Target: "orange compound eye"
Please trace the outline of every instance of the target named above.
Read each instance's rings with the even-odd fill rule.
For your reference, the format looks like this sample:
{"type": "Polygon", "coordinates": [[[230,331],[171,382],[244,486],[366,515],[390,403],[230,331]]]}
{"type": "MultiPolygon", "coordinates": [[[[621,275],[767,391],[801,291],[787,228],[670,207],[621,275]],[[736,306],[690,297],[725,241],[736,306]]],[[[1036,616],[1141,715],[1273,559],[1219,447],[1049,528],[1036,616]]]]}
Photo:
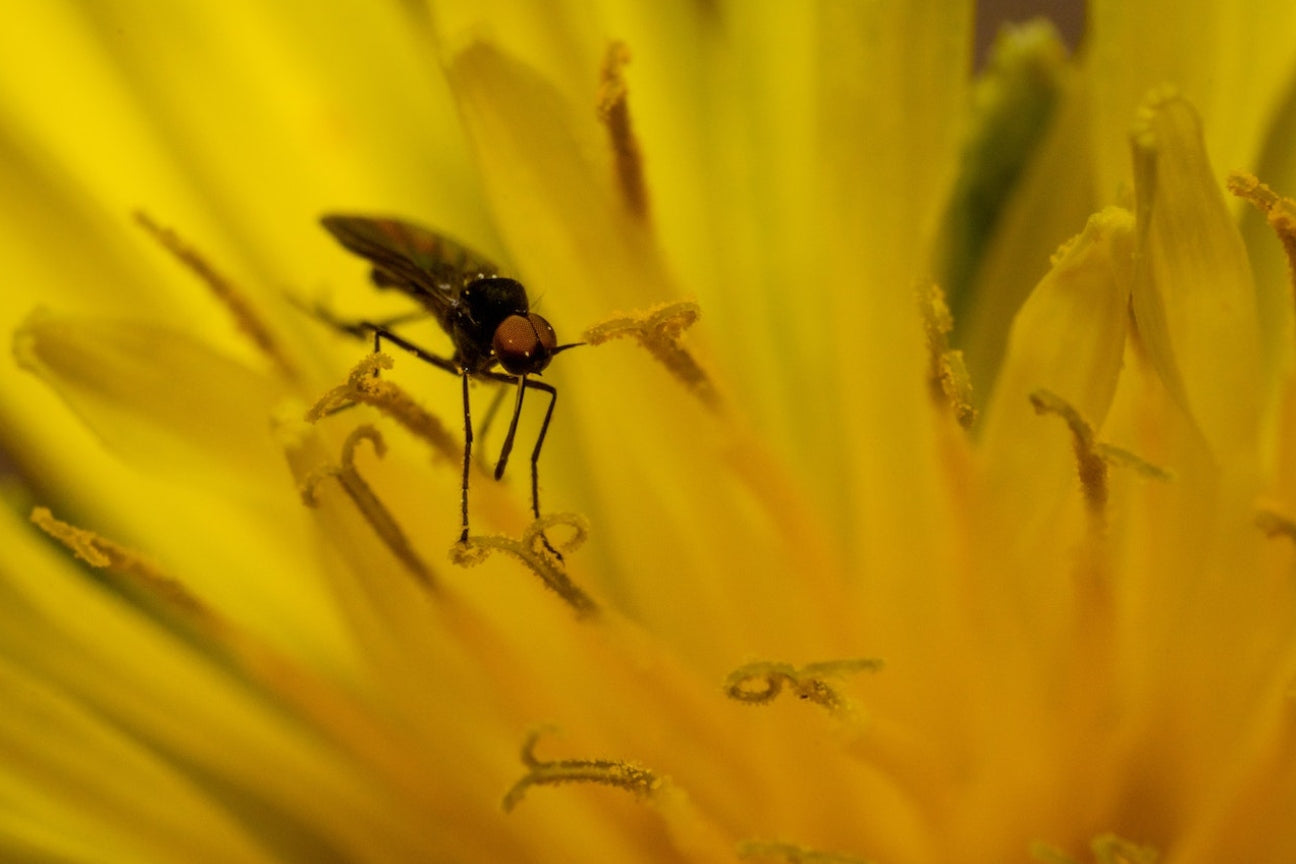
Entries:
{"type": "Polygon", "coordinates": [[[537,338],[546,354],[552,354],[557,346],[556,334],[553,328],[545,318],[533,313],[529,313],[526,318],[533,325],[537,338]]]}
{"type": "Polygon", "coordinates": [[[515,315],[508,316],[496,329],[492,343],[493,350],[501,365],[507,372],[516,375],[538,374],[547,366],[557,345],[555,332],[545,319],[532,313],[525,316],[515,315]]]}

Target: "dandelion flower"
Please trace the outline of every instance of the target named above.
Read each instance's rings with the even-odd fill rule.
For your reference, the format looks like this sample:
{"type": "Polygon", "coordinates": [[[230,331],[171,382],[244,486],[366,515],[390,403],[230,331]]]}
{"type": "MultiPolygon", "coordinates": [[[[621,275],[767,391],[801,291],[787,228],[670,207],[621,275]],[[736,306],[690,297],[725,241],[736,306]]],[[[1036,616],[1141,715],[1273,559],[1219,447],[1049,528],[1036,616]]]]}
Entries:
{"type": "MultiPolygon", "coordinates": [[[[979,81],[968,75],[972,9],[963,3],[571,4],[531,8],[486,4],[166,7],[42,5],[1,33],[4,319],[14,350],[0,393],[6,503],[0,528],[0,858],[54,861],[293,861],[1284,862],[1296,857],[1293,717],[1296,504],[1291,279],[1295,177],[1283,142],[1292,22],[1242,6],[1093,3],[1082,57],[1072,61],[1045,24],[1006,32],[979,81]],[[561,393],[540,468],[541,519],[532,519],[525,464],[495,484],[485,458],[468,466],[472,538],[459,545],[461,384],[390,344],[379,354],[323,323],[399,315],[409,298],[377,291],[316,224],[326,212],[391,213],[447,232],[506,265],[573,348],[543,372],[561,393]]],[[[413,343],[449,353],[447,336],[426,322],[402,330],[413,343]]],[[[526,403],[517,440],[533,440],[542,418],[526,403]]],[[[469,391],[479,418],[493,389],[480,380],[469,391]]],[[[500,447],[498,423],[475,451],[500,447]]]]}

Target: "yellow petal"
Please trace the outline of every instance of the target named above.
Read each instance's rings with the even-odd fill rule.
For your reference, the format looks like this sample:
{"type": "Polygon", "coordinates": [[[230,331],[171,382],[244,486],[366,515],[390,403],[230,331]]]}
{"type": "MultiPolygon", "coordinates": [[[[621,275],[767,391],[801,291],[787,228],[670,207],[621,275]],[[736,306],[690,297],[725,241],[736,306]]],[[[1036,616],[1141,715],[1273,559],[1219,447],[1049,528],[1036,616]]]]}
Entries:
{"type": "Polygon", "coordinates": [[[992,391],[1014,316],[1048,267],[1055,250],[1098,208],[1093,189],[1092,151],[1087,142],[1090,121],[1084,91],[1070,69],[1055,85],[1060,89],[1047,127],[1003,205],[994,231],[987,239],[966,300],[956,312],[953,341],[964,353],[973,385],[973,398],[981,407],[992,391]]]}
{"type": "Polygon", "coordinates": [[[590,69],[589,103],[574,103],[535,70],[491,43],[475,42],[451,59],[448,71],[476,137],[485,181],[497,205],[495,213],[503,235],[520,270],[535,293],[559,292],[563,308],[591,310],[661,300],[665,294],[661,273],[640,232],[621,209],[603,161],[588,157],[597,145],[599,131],[592,117],[597,67],[590,69]]]}
{"type": "Polygon", "coordinates": [[[226,359],[175,331],[140,322],[103,320],[35,314],[15,336],[15,350],[21,364],[52,387],[108,445],[144,469],[158,471],[193,471],[212,480],[233,471],[241,482],[256,482],[276,464],[267,421],[279,387],[268,379],[226,359]]]}
{"type": "Polygon", "coordinates": [[[1171,393],[1180,400],[1221,460],[1254,458],[1264,395],[1255,291],[1246,252],[1205,153],[1198,117],[1187,102],[1170,92],[1151,96],[1133,136],[1140,261],[1132,303],[1140,340],[1171,393]]]}
{"type": "Polygon", "coordinates": [[[979,447],[994,499],[1006,509],[992,522],[1019,542],[1028,542],[1048,525],[1047,536],[1058,536],[1052,524],[1059,517],[1054,507],[1073,507],[1080,497],[1069,431],[1054,418],[1036,416],[1028,397],[1036,391],[1047,390],[1071,405],[1092,428],[1100,428],[1112,403],[1124,354],[1130,292],[1133,278],[1134,222],[1128,211],[1109,207],[1089,220],[1084,232],[1057,252],[1052,269],[1033,291],[1014,321],[1003,366],[985,414],[979,447]]]}
{"type": "Polygon", "coordinates": [[[194,861],[218,862],[236,860],[271,864],[275,860],[205,790],[150,747],[127,734],[80,701],[19,666],[6,654],[0,660],[0,695],[7,709],[0,715],[0,746],[10,753],[22,753],[0,776],[0,796],[8,802],[0,822],[8,850],[30,842],[30,853],[35,861],[57,849],[71,860],[135,860],[174,856],[194,861]]]}
{"type": "Polygon", "coordinates": [[[964,308],[981,306],[980,299],[967,296],[989,242],[997,235],[1002,211],[1052,125],[1054,113],[1065,93],[1067,77],[1066,49],[1054,27],[1047,20],[1039,19],[1024,25],[1007,27],[997,35],[984,69],[973,90],[974,119],[965,144],[959,177],[952,193],[939,248],[939,277],[956,320],[962,320],[964,308]]]}
{"type": "MultiPolygon", "coordinates": [[[[8,508],[0,511],[0,531],[7,553],[0,565],[6,600],[0,607],[0,654],[57,693],[75,693],[77,705],[93,716],[79,718],[45,696],[46,709],[91,749],[77,754],[114,780],[111,798],[88,798],[78,810],[84,816],[108,822],[109,837],[129,847],[157,843],[180,845],[212,827],[216,844],[232,850],[249,843],[308,853],[332,846],[396,855],[432,854],[431,842],[408,829],[413,822],[395,815],[394,802],[381,800],[359,769],[302,727],[297,720],[224,669],[87,578],[84,571],[55,558],[52,548],[16,524],[8,508]],[[114,805],[141,796],[131,810],[156,806],[151,779],[177,789],[176,811],[166,815],[171,831],[155,832],[148,820],[114,820],[114,805]],[[249,838],[237,805],[255,800],[263,833],[249,838]],[[242,827],[232,830],[226,820],[232,812],[242,827]],[[149,742],[145,754],[134,748],[139,741],[149,742]],[[303,782],[310,785],[312,795],[300,795],[303,782]]],[[[74,781],[78,768],[62,769],[65,748],[19,739],[18,751],[28,753],[31,783],[45,787],[74,781]]],[[[11,677],[4,683],[16,690],[6,702],[37,712],[41,694],[21,691],[23,680],[11,677]]],[[[46,725],[27,725],[15,730],[22,738],[50,733],[46,725]]]]}
{"type": "MultiPolygon", "coordinates": [[[[429,73],[428,47],[406,9],[355,2],[333,4],[326,10],[295,1],[270,8],[248,3],[173,7],[144,14],[130,3],[106,3],[88,7],[48,6],[8,30],[0,70],[18,98],[10,102],[20,125],[59,147],[58,158],[106,211],[128,212],[139,205],[206,236],[214,234],[202,220],[214,218],[267,268],[285,267],[284,245],[298,247],[311,241],[314,214],[341,204],[396,207],[442,222],[471,222],[477,190],[445,85],[429,73]],[[94,170],[109,152],[116,171],[94,170]],[[222,52],[232,43],[241,46],[237,63],[222,52]],[[258,195],[226,194],[256,187],[258,195]]],[[[277,271],[276,278],[294,278],[297,274],[277,271]]]]}
{"type": "MultiPolygon", "coordinates": [[[[1264,355],[1267,368],[1280,375],[1296,364],[1296,294],[1289,255],[1284,252],[1283,244],[1276,241],[1273,227],[1259,209],[1248,206],[1243,209],[1241,227],[1256,283],[1258,309],[1264,341],[1264,355]]],[[[1250,172],[1281,196],[1290,197],[1296,193],[1296,162],[1290,145],[1296,136],[1296,95],[1292,94],[1275,112],[1268,125],[1268,135],[1263,152],[1256,162],[1256,169],[1250,172]]]]}
{"type": "Polygon", "coordinates": [[[823,358],[804,380],[790,380],[786,406],[791,435],[814,461],[808,465],[816,495],[829,504],[859,568],[897,592],[897,603],[913,603],[909,573],[942,568],[934,559],[951,550],[933,548],[919,538],[931,536],[946,507],[944,480],[937,466],[934,421],[927,398],[911,385],[926,372],[927,358],[915,316],[914,285],[926,272],[927,244],[936,231],[941,199],[954,175],[970,35],[970,7],[960,3],[840,3],[815,8],[810,33],[819,50],[807,54],[815,83],[812,194],[802,199],[809,209],[789,211],[776,225],[800,217],[823,230],[797,258],[799,274],[790,259],[782,261],[798,341],[787,349],[823,358]],[[914,555],[883,555],[880,551],[899,540],[914,555]],[[809,322],[819,322],[817,337],[810,334],[809,322]]]}
{"type": "Polygon", "coordinates": [[[1097,153],[1099,195],[1111,196],[1128,180],[1128,159],[1120,143],[1143,94],[1166,83],[1176,87],[1199,109],[1207,127],[1207,149],[1215,163],[1226,169],[1253,166],[1258,158],[1272,107],[1286,93],[1293,70],[1292,33],[1296,31],[1296,6],[1256,0],[1222,4],[1213,0],[1095,0],[1088,8],[1086,65],[1091,78],[1094,133],[1092,144],[1097,153]]]}

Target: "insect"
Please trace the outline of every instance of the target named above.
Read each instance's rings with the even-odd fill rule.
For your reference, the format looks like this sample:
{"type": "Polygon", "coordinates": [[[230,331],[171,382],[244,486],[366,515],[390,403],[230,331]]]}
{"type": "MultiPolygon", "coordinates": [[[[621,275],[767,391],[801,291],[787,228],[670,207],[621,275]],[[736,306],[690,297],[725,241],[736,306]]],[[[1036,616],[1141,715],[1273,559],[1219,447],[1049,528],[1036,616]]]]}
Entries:
{"type": "Polygon", "coordinates": [[[516,385],[516,394],[511,419],[494,472],[495,480],[502,478],[512,448],[526,391],[538,390],[550,398],[531,456],[531,502],[533,515],[539,519],[538,462],[556,403],[557,389],[532,377],[540,375],[555,355],[582,343],[559,345],[554,329],[544,318],[532,312],[524,285],[514,279],[499,275],[499,268],[475,252],[441,234],[395,219],[348,215],[326,215],[320,223],[343,247],[374,265],[370,276],[376,287],[399,290],[423,306],[417,312],[380,322],[330,323],[354,335],[372,335],[375,353],[385,339],[435,366],[462,378],[464,436],[461,489],[461,544],[467,542],[469,527],[468,504],[469,470],[473,439],[468,380],[473,378],[516,385]],[[393,325],[429,315],[433,316],[451,339],[454,351],[449,358],[428,351],[390,330],[393,325]]]}

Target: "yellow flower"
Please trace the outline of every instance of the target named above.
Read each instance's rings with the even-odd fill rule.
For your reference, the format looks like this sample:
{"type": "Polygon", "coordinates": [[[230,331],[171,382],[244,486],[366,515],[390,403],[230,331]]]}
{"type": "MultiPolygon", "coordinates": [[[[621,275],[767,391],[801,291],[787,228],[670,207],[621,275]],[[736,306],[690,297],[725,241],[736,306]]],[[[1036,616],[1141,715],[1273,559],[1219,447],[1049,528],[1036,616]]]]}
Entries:
{"type": "MultiPolygon", "coordinates": [[[[1296,189],[1284,127],[1293,13],[1246,5],[1094,2],[1082,60],[1072,64],[1046,28],[1009,34],[976,87],[967,76],[971,7],[949,2],[511,5],[485,1],[423,9],[369,4],[39,5],[0,32],[3,324],[15,343],[0,395],[6,485],[0,564],[0,859],[75,861],[316,861],[1287,862],[1296,857],[1293,701],[1296,507],[1291,285],[1281,249],[1296,247],[1295,206],[1242,173],[1229,186],[1256,208],[1239,220],[1215,165],[1251,167],[1282,189],[1296,189]],[[532,523],[523,443],[503,485],[470,470],[471,543],[451,548],[460,526],[460,384],[388,343],[378,358],[295,306],[350,320],[399,314],[410,298],[377,293],[316,223],[326,212],[387,212],[438,228],[507,263],[564,341],[586,340],[544,371],[560,394],[540,468],[543,519],[532,523]]],[[[426,322],[399,332],[448,354],[447,337],[426,322]]],[[[528,400],[517,441],[534,441],[542,410],[528,400]]],[[[502,423],[475,443],[494,457],[502,423]]]]}

